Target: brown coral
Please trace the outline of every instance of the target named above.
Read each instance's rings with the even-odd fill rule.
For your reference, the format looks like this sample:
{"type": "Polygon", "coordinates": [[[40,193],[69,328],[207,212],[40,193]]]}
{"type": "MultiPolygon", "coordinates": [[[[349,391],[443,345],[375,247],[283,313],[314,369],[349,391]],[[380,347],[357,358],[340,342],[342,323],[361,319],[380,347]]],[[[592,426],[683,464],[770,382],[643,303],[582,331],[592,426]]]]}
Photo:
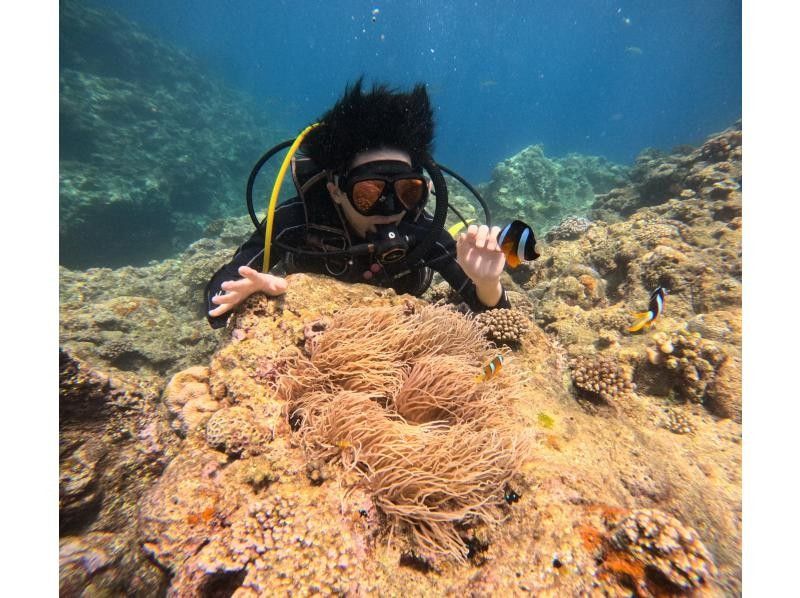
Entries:
{"type": "Polygon", "coordinates": [[[249,456],[256,455],[262,452],[265,444],[271,440],[272,435],[256,422],[253,412],[245,407],[236,406],[218,410],[211,416],[206,425],[206,439],[210,447],[219,449],[231,456],[249,456]]]}
{"type": "Polygon", "coordinates": [[[514,346],[519,344],[525,334],[530,328],[531,324],[529,319],[523,312],[513,309],[497,309],[491,310],[481,313],[476,316],[476,320],[484,328],[487,338],[492,341],[499,344],[505,344],[514,346]]]}
{"type": "Polygon", "coordinates": [[[162,399],[173,418],[172,427],[185,436],[196,430],[201,429],[213,412],[220,408],[220,404],[211,395],[208,383],[208,368],[198,366],[189,368],[174,375],[164,390],[162,399]]]}
{"type": "Polygon", "coordinates": [[[669,373],[670,385],[679,397],[692,402],[701,403],[705,402],[707,390],[714,380],[718,370],[726,359],[726,355],[719,345],[703,338],[697,333],[690,333],[685,330],[680,330],[669,335],[662,333],[657,333],[652,337],[656,344],[648,350],[648,358],[652,364],[664,367],[669,373]]]}
{"type": "Polygon", "coordinates": [[[343,531],[333,522],[321,522],[313,515],[313,508],[307,497],[276,493],[251,503],[242,508],[232,526],[218,534],[179,568],[171,587],[172,591],[179,587],[187,595],[209,594],[214,579],[233,575],[231,584],[237,588],[237,594],[254,595],[346,595],[354,579],[357,561],[364,557],[363,548],[349,531],[343,531]],[[337,538],[335,544],[330,541],[331,537],[337,538]]]}
{"type": "Polygon", "coordinates": [[[686,414],[676,409],[668,409],[666,412],[666,418],[665,427],[670,431],[676,434],[688,434],[694,431],[694,429],[686,414]]]}
{"type": "Polygon", "coordinates": [[[578,390],[592,398],[599,398],[609,404],[613,404],[623,399],[634,391],[634,385],[629,374],[620,367],[617,360],[609,356],[583,355],[575,358],[570,361],[573,383],[578,390]]]}
{"type": "Polygon", "coordinates": [[[592,222],[585,218],[574,216],[568,216],[561,221],[557,226],[550,229],[546,234],[545,238],[548,243],[558,240],[571,240],[579,238],[583,234],[592,226],[592,222]]]}
{"type": "Polygon", "coordinates": [[[637,585],[637,590],[645,595],[651,595],[650,586],[653,582],[653,575],[644,576],[650,568],[656,570],[664,579],[656,577],[655,582],[659,585],[666,581],[679,590],[688,591],[706,586],[717,576],[717,569],[710,554],[694,529],[685,526],[678,520],[660,511],[651,509],[635,510],[619,523],[611,538],[611,544],[616,550],[623,551],[622,555],[612,553],[606,561],[607,566],[613,570],[615,564],[628,564],[628,571],[621,566],[616,571],[625,574],[637,585]]]}

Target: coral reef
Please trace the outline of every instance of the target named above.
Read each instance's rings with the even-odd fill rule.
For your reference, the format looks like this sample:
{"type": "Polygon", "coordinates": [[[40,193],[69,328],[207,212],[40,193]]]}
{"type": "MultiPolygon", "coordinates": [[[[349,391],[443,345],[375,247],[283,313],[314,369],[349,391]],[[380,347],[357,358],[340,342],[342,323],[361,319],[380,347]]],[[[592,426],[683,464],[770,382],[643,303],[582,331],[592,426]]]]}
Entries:
{"type": "Polygon", "coordinates": [[[548,243],[556,240],[571,240],[576,239],[588,230],[592,224],[591,221],[585,218],[574,216],[568,216],[561,221],[558,225],[550,229],[546,234],[545,238],[548,243]]]}
{"type": "Polygon", "coordinates": [[[660,332],[653,335],[654,346],[648,349],[648,359],[651,364],[665,367],[671,374],[671,387],[681,399],[702,404],[705,400],[707,391],[713,384],[717,371],[727,357],[719,345],[703,338],[697,333],[689,333],[683,330],[678,330],[670,335],[660,332]]]}
{"type": "Polygon", "coordinates": [[[737,121],[734,126],[708,139],[700,148],[666,154],[654,149],[648,149],[641,152],[630,172],[631,186],[620,186],[600,195],[592,205],[593,218],[609,221],[617,221],[621,215],[631,215],[637,208],[660,204],[671,198],[692,198],[723,199],[741,190],[741,148],[742,140],[741,121],[737,121]]]}
{"type": "Polygon", "coordinates": [[[519,344],[531,325],[530,320],[523,311],[513,309],[495,309],[478,314],[475,319],[483,328],[488,339],[498,344],[503,344],[514,346],[519,344]]]}
{"type": "Polygon", "coordinates": [[[265,118],[263,108],[205,75],[202,65],[184,53],[158,41],[132,23],[114,14],[76,1],[60,2],[60,262],[70,267],[116,266],[163,258],[201,235],[204,226],[212,219],[240,213],[240,186],[269,138],[279,138],[265,118]],[[118,223],[124,223],[125,234],[119,234],[118,223]]]}
{"type": "Polygon", "coordinates": [[[202,296],[203,288],[220,264],[228,260],[252,226],[247,216],[225,223],[214,239],[204,239],[192,244],[175,258],[138,268],[127,266],[119,269],[93,268],[83,272],[60,268],[59,278],[60,312],[60,344],[77,356],[110,371],[128,372],[161,378],[205,360],[219,345],[223,333],[210,329],[205,319],[202,296]]]}
{"type": "MultiPolygon", "coordinates": [[[[675,436],[632,410],[640,403],[627,401],[619,417],[604,418],[601,428],[570,399],[563,349],[532,323],[526,330],[498,376],[479,385],[474,377],[497,350],[490,348],[477,321],[444,307],[433,309],[418,300],[364,285],[346,285],[323,277],[292,274],[287,294],[278,301],[255,295],[231,319],[229,339],[206,364],[175,374],[157,402],[159,382],[150,396],[162,429],[157,435],[149,425],[133,432],[139,446],[159,461],[157,440],[166,432],[178,452],[158,479],[135,480],[150,489],[136,496],[136,507],[123,507],[98,466],[86,477],[106,486],[93,508],[117,509],[123,519],[138,511],[138,525],[103,537],[70,535],[62,540],[62,588],[112,588],[131,581],[145,593],[166,587],[169,595],[295,593],[408,594],[515,594],[526,590],[544,594],[625,593],[632,580],[616,566],[607,538],[634,507],[666,510],[699,531],[716,556],[722,582],[733,588],[738,572],[735,532],[725,512],[710,511],[707,505],[715,486],[671,438],[714,446],[716,462],[729,469],[739,447],[727,439],[734,429],[711,434],[701,407],[692,435],[675,436]],[[251,425],[266,433],[228,446],[224,429],[246,432],[251,425]],[[236,416],[217,429],[212,419],[238,414],[249,424],[235,425],[236,416]],[[140,565],[142,546],[158,567],[140,565]],[[644,437],[637,430],[641,424],[652,428],[644,437]],[[590,505],[621,505],[599,511],[590,505]],[[715,527],[697,527],[707,520],[715,527]]],[[[625,326],[627,318],[616,309],[599,318],[606,327],[625,326]]],[[[512,304],[529,313],[531,302],[523,293],[511,291],[512,304]]],[[[96,409],[75,407],[86,426],[96,409]]],[[[76,455],[91,469],[93,446],[76,455]]]]}
{"type": "Polygon", "coordinates": [[[610,405],[623,400],[634,391],[635,387],[630,377],[620,366],[617,360],[608,356],[596,356],[586,355],[575,358],[570,361],[573,382],[576,388],[591,397],[600,398],[610,405]]]}
{"type": "Polygon", "coordinates": [[[593,202],[596,194],[603,193],[628,182],[627,169],[598,157],[583,156],[572,154],[560,159],[546,158],[542,145],[533,145],[497,165],[493,172],[491,181],[485,191],[485,196],[491,208],[493,217],[498,222],[509,222],[515,219],[535,223],[537,232],[558,224],[565,216],[585,212],[593,202]]]}
{"type": "Polygon", "coordinates": [[[64,593],[232,595],[335,593],[357,595],[738,595],[741,591],[741,195],[724,177],[740,181],[740,145],[731,131],[712,137],[704,151],[688,149],[674,157],[688,173],[663,203],[638,208],[625,219],[597,220],[577,235],[554,233],[541,260],[503,276],[514,310],[531,321],[510,349],[490,349],[478,320],[383,289],[301,274],[291,275],[286,295],[277,300],[254,294],[233,316],[228,328],[191,355],[174,337],[183,331],[163,314],[204,325],[192,303],[219,256],[233,250],[248,222],[212,223],[207,230],[220,238],[201,240],[176,259],[142,268],[100,269],[82,273],[62,269],[61,484],[61,586],[64,593]],[[648,294],[657,283],[669,287],[665,311],[647,334],[628,334],[631,313],[646,308],[648,294]],[[112,338],[99,335],[107,324],[144,357],[110,362],[112,338]],[[499,352],[507,358],[501,373],[487,382],[475,381],[481,366],[499,352]],[[147,352],[143,330],[151,317],[162,332],[164,349],[147,352]],[[98,304],[99,324],[79,310],[98,304]],[[78,317],[101,341],[81,335],[78,317]],[[157,367],[158,354],[172,357],[157,367]]]}
{"type": "MultiPolygon", "coordinates": [[[[671,584],[681,590],[686,591],[705,586],[717,575],[717,570],[709,552],[699,538],[697,533],[665,513],[656,510],[642,509],[633,512],[618,524],[610,543],[616,548],[625,551],[643,568],[652,567],[671,584]]],[[[639,581],[634,589],[647,595],[651,594],[646,582],[639,581]]]]}
{"type": "Polygon", "coordinates": [[[252,412],[244,407],[231,407],[216,411],[209,419],[206,425],[206,439],[210,447],[218,448],[230,456],[250,456],[259,454],[266,443],[271,439],[269,432],[262,429],[254,420],[252,412]]]}
{"type": "Polygon", "coordinates": [[[175,451],[176,442],[168,427],[164,426],[157,407],[158,387],[130,376],[109,376],[62,350],[60,354],[59,512],[60,550],[60,584],[62,593],[73,595],[86,591],[98,593],[121,593],[127,590],[146,593],[155,591],[163,582],[157,567],[142,558],[130,520],[143,493],[158,477],[175,451]]]}

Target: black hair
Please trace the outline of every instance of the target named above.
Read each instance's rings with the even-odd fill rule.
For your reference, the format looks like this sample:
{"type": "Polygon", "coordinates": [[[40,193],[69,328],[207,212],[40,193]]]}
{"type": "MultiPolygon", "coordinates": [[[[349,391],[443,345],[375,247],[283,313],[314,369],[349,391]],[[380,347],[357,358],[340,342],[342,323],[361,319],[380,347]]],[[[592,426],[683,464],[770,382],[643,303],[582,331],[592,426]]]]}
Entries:
{"type": "Polygon", "coordinates": [[[417,166],[432,153],[434,131],[433,114],[425,85],[418,84],[409,92],[405,93],[394,90],[382,84],[373,86],[369,93],[362,92],[363,75],[352,86],[348,85],[342,98],[318,120],[323,124],[308,134],[302,145],[302,152],[313,160],[318,167],[341,173],[345,172],[350,161],[360,152],[385,146],[400,149],[409,153],[413,165],[417,166]]]}

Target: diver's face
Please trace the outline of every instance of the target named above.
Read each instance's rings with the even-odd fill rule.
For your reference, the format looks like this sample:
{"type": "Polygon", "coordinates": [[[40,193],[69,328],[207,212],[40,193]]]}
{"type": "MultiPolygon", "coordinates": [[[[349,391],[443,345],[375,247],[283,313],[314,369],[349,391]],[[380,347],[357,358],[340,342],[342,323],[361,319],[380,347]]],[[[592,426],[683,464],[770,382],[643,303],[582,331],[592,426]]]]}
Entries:
{"type": "MultiPolygon", "coordinates": [[[[356,211],[346,194],[336,184],[329,182],[327,187],[333,201],[340,206],[346,218],[355,231],[364,239],[368,232],[375,233],[377,224],[390,224],[399,222],[406,215],[406,209],[395,215],[379,215],[365,216],[356,211]]],[[[403,162],[411,167],[410,155],[404,151],[384,148],[359,153],[350,164],[350,170],[369,163],[389,160],[403,162]]]]}

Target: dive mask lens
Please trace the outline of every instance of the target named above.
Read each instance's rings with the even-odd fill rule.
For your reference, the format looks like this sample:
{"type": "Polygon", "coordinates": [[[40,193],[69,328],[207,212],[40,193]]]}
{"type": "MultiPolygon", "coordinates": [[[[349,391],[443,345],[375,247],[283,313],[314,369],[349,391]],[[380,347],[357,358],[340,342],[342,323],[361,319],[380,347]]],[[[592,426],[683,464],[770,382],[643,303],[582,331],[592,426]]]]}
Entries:
{"type": "Polygon", "coordinates": [[[399,201],[409,210],[414,208],[426,197],[428,188],[425,180],[421,178],[407,178],[394,181],[395,194],[399,201]]]}
{"type": "Polygon", "coordinates": [[[388,187],[392,189],[394,196],[406,210],[413,210],[427,195],[427,184],[424,178],[415,175],[410,177],[377,177],[355,181],[352,185],[349,196],[355,208],[364,215],[369,215],[381,198],[386,196],[388,187]]]}
{"type": "Polygon", "coordinates": [[[367,214],[375,205],[382,196],[387,183],[382,180],[361,180],[353,184],[352,189],[349,195],[354,206],[361,214],[367,214]]]}

